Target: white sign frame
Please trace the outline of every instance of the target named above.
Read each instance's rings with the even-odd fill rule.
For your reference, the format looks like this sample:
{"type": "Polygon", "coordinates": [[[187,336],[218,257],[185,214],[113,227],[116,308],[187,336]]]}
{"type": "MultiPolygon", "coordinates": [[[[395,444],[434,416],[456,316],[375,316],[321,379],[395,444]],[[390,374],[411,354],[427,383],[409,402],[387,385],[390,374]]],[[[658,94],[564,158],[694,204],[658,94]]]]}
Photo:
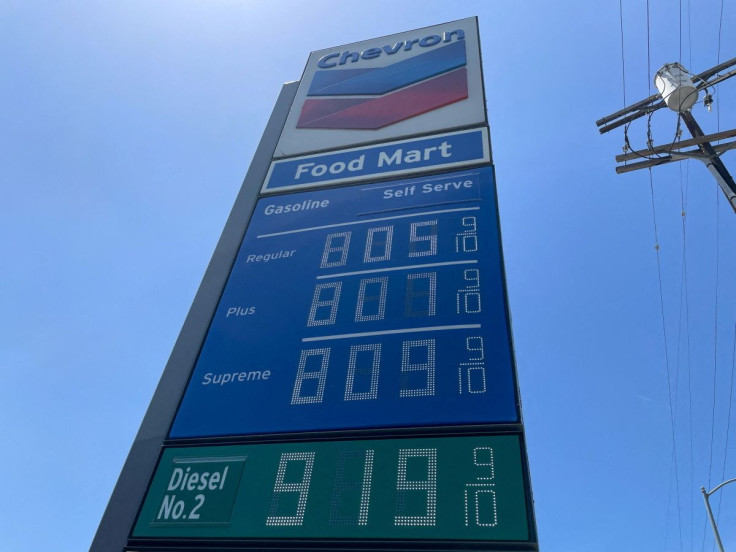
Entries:
{"type": "Polygon", "coordinates": [[[456,21],[313,52],[309,58],[286,122],[274,153],[274,159],[379,142],[392,141],[409,137],[487,124],[480,54],[477,18],[472,17],[456,21]],[[462,34],[465,45],[468,93],[467,98],[375,130],[309,129],[296,127],[313,78],[316,71],[351,69],[373,69],[387,66],[428,52],[458,40],[462,34]],[[341,66],[342,55],[347,52],[364,54],[347,59],[341,66]],[[405,45],[392,54],[385,54],[401,42],[405,45]],[[439,42],[425,39],[433,36],[442,38],[439,42]],[[426,46],[420,47],[423,38],[426,46]],[[318,67],[321,59],[323,67],[318,67]]]}

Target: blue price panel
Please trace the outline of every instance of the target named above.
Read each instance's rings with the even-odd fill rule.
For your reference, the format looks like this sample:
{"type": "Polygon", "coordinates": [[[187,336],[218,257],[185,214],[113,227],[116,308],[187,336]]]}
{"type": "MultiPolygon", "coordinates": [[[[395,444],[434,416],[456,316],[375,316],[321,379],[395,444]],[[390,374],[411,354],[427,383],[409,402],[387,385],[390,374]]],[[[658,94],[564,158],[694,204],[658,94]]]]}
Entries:
{"type": "Polygon", "coordinates": [[[169,435],[178,438],[364,428],[400,427],[487,423],[511,423],[519,421],[505,298],[492,168],[424,178],[260,198],[169,435]]]}

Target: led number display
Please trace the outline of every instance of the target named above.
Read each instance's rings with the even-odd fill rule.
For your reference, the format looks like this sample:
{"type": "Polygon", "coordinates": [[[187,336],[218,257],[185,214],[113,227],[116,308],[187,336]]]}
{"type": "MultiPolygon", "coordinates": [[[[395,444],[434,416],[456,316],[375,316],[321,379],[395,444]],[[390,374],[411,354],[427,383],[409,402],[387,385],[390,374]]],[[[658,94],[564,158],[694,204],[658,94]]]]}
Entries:
{"type": "Polygon", "coordinates": [[[492,169],[485,169],[426,178],[283,195],[259,200],[170,433],[171,438],[254,434],[319,430],[475,423],[518,422],[518,415],[502,272],[492,169]]]}
{"type": "Polygon", "coordinates": [[[206,538],[428,539],[494,541],[529,541],[529,520],[520,452],[520,438],[516,435],[479,436],[239,445],[166,449],[152,483],[133,532],[133,537],[206,538]]]}

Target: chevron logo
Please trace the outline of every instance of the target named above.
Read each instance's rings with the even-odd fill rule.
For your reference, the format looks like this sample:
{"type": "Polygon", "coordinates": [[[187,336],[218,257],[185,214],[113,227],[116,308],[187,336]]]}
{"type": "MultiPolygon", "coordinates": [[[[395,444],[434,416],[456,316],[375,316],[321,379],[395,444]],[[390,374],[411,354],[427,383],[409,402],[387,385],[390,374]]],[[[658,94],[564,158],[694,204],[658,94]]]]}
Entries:
{"type": "Polygon", "coordinates": [[[465,99],[468,94],[465,42],[458,41],[385,67],[369,69],[346,69],[315,72],[297,124],[297,128],[324,129],[379,129],[465,99]]]}

